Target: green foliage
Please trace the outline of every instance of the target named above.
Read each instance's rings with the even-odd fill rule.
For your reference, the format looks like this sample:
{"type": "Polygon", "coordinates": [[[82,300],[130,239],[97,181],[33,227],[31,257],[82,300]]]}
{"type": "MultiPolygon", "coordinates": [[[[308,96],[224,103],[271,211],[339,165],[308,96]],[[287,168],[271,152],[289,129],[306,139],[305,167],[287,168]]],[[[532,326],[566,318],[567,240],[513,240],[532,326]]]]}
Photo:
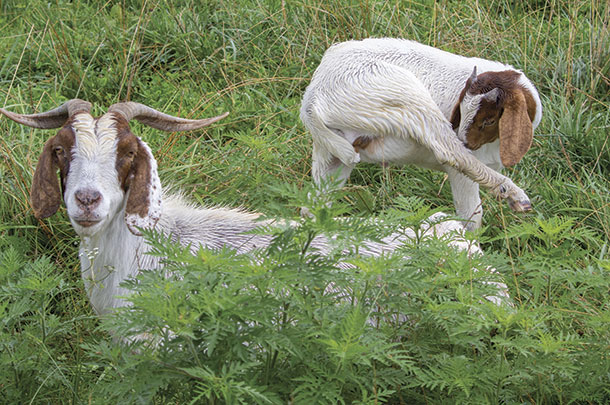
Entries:
{"type": "Polygon", "coordinates": [[[319,221],[306,220],[300,228],[266,228],[275,234],[274,244],[250,258],[231,251],[199,251],[195,256],[156,235],[148,235],[168,262],[168,278],[150,271],[131,281],[133,307],[100,322],[91,315],[79,272],[76,238],[63,212],[43,222],[33,219],[27,198],[37,156],[50,132],[26,128],[0,117],[0,350],[0,403],[606,403],[610,401],[609,317],[610,163],[610,57],[610,4],[602,0],[417,2],[240,0],[235,2],[147,0],[122,2],[11,0],[0,3],[0,93],[4,107],[20,112],[44,111],[74,96],[90,100],[99,115],[113,102],[131,99],[179,116],[200,118],[230,111],[231,116],[209,128],[184,134],[164,134],[133,122],[132,129],[149,143],[159,162],[161,178],[199,203],[241,206],[273,217],[292,218],[303,204],[316,213],[319,221]],[[532,148],[518,167],[506,171],[531,197],[536,213],[518,216],[483,192],[484,228],[474,236],[487,254],[479,259],[449,250],[444,242],[407,246],[402,254],[369,259],[358,255],[360,241],[418,223],[435,211],[450,209],[451,194],[443,174],[410,167],[386,168],[362,165],[355,169],[347,188],[328,198],[340,201],[331,208],[308,200],[306,184],[310,181],[310,140],[297,117],[302,94],[325,49],[334,42],[371,36],[407,37],[460,54],[501,60],[523,70],[540,90],[544,111],[532,148]],[[472,267],[495,267],[508,285],[515,307],[497,307],[481,297],[493,294],[488,272],[471,272],[472,267]],[[334,247],[324,256],[310,244],[313,236],[334,234],[334,247]],[[339,295],[326,290],[331,282],[346,293],[339,295]],[[387,227],[377,228],[369,215],[383,219],[387,227]],[[339,262],[352,264],[357,270],[336,269],[339,262]],[[116,336],[135,336],[123,343],[116,336]]]}
{"type": "MultiPolygon", "coordinates": [[[[237,403],[367,403],[387,402],[478,403],[518,402],[532,398],[537,402],[607,401],[610,397],[607,381],[610,370],[606,349],[610,333],[603,325],[608,321],[606,296],[610,288],[607,260],[589,264],[587,271],[557,267],[561,260],[543,260],[557,256],[556,247],[588,237],[575,230],[573,221],[557,217],[534,226],[516,226],[512,231],[545,242],[517,266],[521,271],[516,305],[496,305],[481,297],[494,295],[491,273],[471,270],[493,266],[508,279],[512,275],[508,257],[498,254],[472,258],[437,240],[405,247],[400,253],[374,258],[360,256],[355,246],[368,230],[358,217],[335,219],[337,211],[322,204],[310,208],[331,211],[324,221],[303,220],[299,227],[267,227],[275,235],[273,244],[248,256],[230,250],[200,250],[195,254],[158,234],[147,233],[155,254],[165,258],[165,272],[148,271],[125,283],[133,291],[132,304],[104,322],[103,328],[124,338],[120,349],[105,340],[87,346],[87,352],[96,354],[95,364],[101,376],[93,395],[114,402],[136,402],[155,398],[170,402],[237,403]],[[337,253],[322,256],[310,242],[317,235],[334,235],[337,253]],[[351,263],[353,268],[340,267],[340,263],[351,263]]],[[[396,225],[386,219],[388,233],[396,225]]],[[[299,193],[303,203],[308,193],[299,193]]]]}
{"type": "Polygon", "coordinates": [[[87,321],[87,317],[66,313],[65,302],[71,293],[71,288],[47,257],[43,257],[33,260],[26,260],[23,246],[19,246],[17,240],[0,241],[0,317],[1,321],[0,336],[0,382],[1,390],[0,399],[1,403],[20,403],[27,398],[30,403],[36,402],[45,403],[54,402],[59,398],[70,398],[77,403],[80,394],[79,386],[83,379],[86,366],[82,363],[83,353],[77,344],[86,334],[82,330],[87,321]]]}

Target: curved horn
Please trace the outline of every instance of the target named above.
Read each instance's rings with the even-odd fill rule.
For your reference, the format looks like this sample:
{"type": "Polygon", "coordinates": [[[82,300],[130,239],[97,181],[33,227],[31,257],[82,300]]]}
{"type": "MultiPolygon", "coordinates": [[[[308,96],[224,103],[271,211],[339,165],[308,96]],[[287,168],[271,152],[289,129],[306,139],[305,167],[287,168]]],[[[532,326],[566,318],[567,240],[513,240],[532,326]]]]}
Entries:
{"type": "Polygon", "coordinates": [[[483,99],[494,104],[495,105],[499,105],[501,100],[500,95],[501,97],[501,93],[500,88],[496,87],[486,93],[484,93],[482,99],[483,99]]]}
{"type": "Polygon", "coordinates": [[[472,72],[470,77],[468,78],[474,83],[476,81],[477,77],[477,69],[476,65],[475,65],[472,72]]]}
{"type": "Polygon", "coordinates": [[[153,128],[166,131],[187,131],[201,128],[211,124],[227,116],[228,112],[215,117],[198,120],[185,119],[169,115],[142,104],[134,102],[122,102],[111,105],[108,110],[108,113],[117,113],[121,115],[128,121],[135,119],[153,128]]]}
{"type": "Polygon", "coordinates": [[[467,80],[465,87],[465,90],[468,91],[472,85],[476,83],[477,79],[477,68],[475,65],[471,74],[467,80]]]}
{"type": "Polygon", "coordinates": [[[89,112],[91,108],[91,103],[78,99],[71,99],[55,109],[46,112],[35,114],[19,114],[8,111],[0,107],[0,112],[10,119],[16,122],[30,127],[44,129],[58,128],[64,125],[68,118],[79,112],[89,112]]]}

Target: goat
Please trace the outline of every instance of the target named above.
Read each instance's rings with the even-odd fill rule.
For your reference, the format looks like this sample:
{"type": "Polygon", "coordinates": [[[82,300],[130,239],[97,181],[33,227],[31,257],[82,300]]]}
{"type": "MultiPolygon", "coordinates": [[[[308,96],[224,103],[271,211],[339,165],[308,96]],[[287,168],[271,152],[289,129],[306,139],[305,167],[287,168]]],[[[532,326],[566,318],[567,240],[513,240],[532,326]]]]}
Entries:
{"type": "Polygon", "coordinates": [[[508,65],[478,58],[467,58],[409,40],[388,38],[372,38],[359,41],[349,41],[331,46],[325,53],[304,94],[300,114],[301,120],[313,137],[312,176],[316,184],[332,175],[337,175],[340,185],[345,183],[357,162],[411,164],[446,172],[449,178],[457,215],[466,221],[469,229],[480,228],[482,216],[479,184],[490,189],[492,193],[507,200],[514,211],[521,212],[532,210],[528,196],[508,178],[496,172],[504,166],[512,166],[520,161],[531,145],[534,130],[541,120],[542,108],[537,90],[523,73],[508,65]]]}
{"type": "MultiPolygon", "coordinates": [[[[43,113],[28,115],[16,114],[0,108],[0,113],[17,122],[35,128],[62,128],[47,141],[39,158],[33,178],[30,198],[35,217],[41,219],[53,215],[60,207],[62,195],[71,224],[81,239],[79,252],[82,276],[91,305],[96,313],[102,315],[126,304],[123,298],[130,292],[120,286],[121,282],[138,274],[140,269],[161,269],[160,258],[147,254],[152,249],[139,230],[152,227],[195,251],[200,247],[215,248],[230,247],[243,254],[266,246],[271,242],[271,235],[247,232],[257,227],[268,225],[257,220],[258,214],[222,208],[199,208],[188,204],[178,195],[163,195],[155,158],[147,144],[131,132],[128,121],[135,119],[154,128],[167,131],[185,131],[200,128],[222,119],[226,114],[202,120],[189,120],[167,115],[139,103],[127,102],[114,104],[100,118],[93,118],[89,112],[92,104],[75,98],[53,110],[43,113]],[[57,179],[59,169],[61,185],[57,179]]],[[[359,251],[366,255],[376,255],[393,250],[405,242],[406,235],[387,237],[381,242],[366,242],[359,251]]],[[[455,226],[455,220],[433,226],[426,224],[425,233],[439,235],[459,231],[461,224],[455,226]]],[[[470,248],[458,232],[452,243],[463,250],[470,248]]],[[[327,241],[319,236],[311,245],[324,251],[327,241]]],[[[506,296],[504,285],[498,295],[506,296]]]]}

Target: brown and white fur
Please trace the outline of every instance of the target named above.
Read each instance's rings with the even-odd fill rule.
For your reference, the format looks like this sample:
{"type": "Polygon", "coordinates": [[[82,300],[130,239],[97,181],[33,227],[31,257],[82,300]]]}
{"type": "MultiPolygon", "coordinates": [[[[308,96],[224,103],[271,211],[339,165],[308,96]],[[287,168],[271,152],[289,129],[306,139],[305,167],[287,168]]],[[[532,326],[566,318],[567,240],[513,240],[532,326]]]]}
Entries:
{"type": "MultiPolygon", "coordinates": [[[[257,222],[258,215],[237,210],[195,207],[184,202],[180,196],[162,194],[156,161],[149,147],[129,129],[129,119],[135,119],[154,128],[171,131],[180,131],[200,128],[223,118],[226,114],[203,120],[187,120],[163,114],[141,104],[131,102],[115,104],[102,117],[94,118],[89,114],[90,103],[79,100],[72,100],[54,110],[42,114],[22,115],[0,109],[1,113],[19,123],[38,128],[60,128],[56,135],[47,141],[40,156],[33,178],[31,193],[31,204],[37,218],[47,218],[57,211],[63,197],[72,226],[81,239],[80,252],[81,270],[88,296],[96,313],[103,314],[126,304],[122,297],[129,293],[118,284],[137,275],[140,269],[158,269],[162,266],[158,257],[147,254],[151,247],[141,235],[139,228],[153,228],[195,251],[201,246],[209,248],[228,247],[242,253],[267,246],[272,238],[268,235],[247,232],[266,223],[257,222]],[[57,170],[60,174],[61,184],[57,180],[57,170]]],[[[456,221],[439,222],[438,214],[422,226],[421,232],[426,236],[446,237],[452,246],[474,253],[480,253],[478,247],[470,245],[462,236],[463,226],[456,221]]],[[[360,248],[360,254],[375,255],[396,249],[416,233],[409,230],[403,234],[386,238],[380,242],[366,242],[360,248]]],[[[498,296],[485,297],[497,303],[507,296],[505,284],[490,282],[498,286],[498,296]]],[[[326,239],[318,238],[311,244],[322,252],[326,249],[326,239]]]]}
{"type": "Polygon", "coordinates": [[[528,196],[508,178],[496,172],[504,166],[511,166],[519,162],[531,145],[534,129],[539,124],[542,113],[541,103],[536,89],[523,73],[508,65],[479,58],[469,58],[453,54],[409,40],[385,38],[337,43],[326,51],[304,95],[301,110],[301,119],[313,137],[312,176],[317,183],[336,173],[340,181],[345,182],[357,162],[412,164],[448,173],[457,215],[468,221],[467,228],[474,229],[480,227],[482,214],[479,185],[489,188],[496,195],[507,200],[514,211],[529,211],[531,206],[528,196]]]}

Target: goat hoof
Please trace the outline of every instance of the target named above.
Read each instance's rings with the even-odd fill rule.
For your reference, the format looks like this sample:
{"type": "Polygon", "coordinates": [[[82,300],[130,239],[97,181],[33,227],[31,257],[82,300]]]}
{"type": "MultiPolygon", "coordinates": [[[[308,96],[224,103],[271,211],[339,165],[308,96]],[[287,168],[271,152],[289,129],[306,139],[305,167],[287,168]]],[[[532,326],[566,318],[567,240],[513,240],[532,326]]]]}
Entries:
{"type": "Polygon", "coordinates": [[[532,208],[531,204],[529,200],[526,200],[522,201],[510,201],[509,204],[512,210],[516,212],[528,212],[532,210],[532,208]]]}

